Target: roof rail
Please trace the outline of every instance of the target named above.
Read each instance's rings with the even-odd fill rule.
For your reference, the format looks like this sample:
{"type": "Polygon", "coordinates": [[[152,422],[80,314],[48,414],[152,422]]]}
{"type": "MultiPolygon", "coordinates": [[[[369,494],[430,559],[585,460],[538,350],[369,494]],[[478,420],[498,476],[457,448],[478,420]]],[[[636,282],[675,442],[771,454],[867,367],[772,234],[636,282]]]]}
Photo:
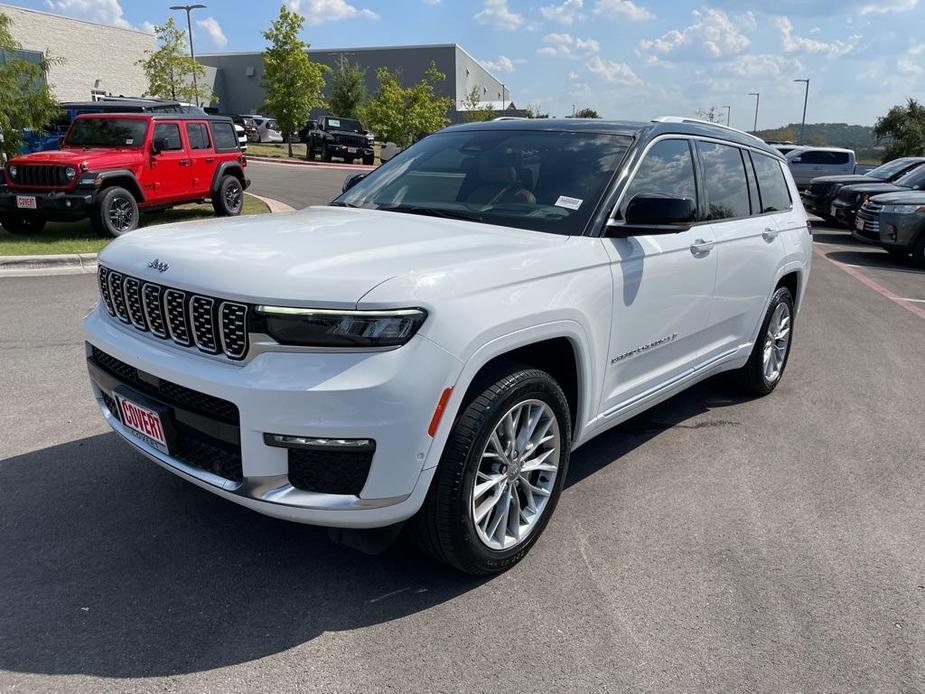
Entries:
{"type": "Polygon", "coordinates": [[[707,125],[735,132],[752,138],[764,144],[764,140],[751,133],[722,124],[709,121],[702,119],[693,118],[682,116],[663,116],[653,120],[653,122],[670,123],[686,123],[707,125]]]}

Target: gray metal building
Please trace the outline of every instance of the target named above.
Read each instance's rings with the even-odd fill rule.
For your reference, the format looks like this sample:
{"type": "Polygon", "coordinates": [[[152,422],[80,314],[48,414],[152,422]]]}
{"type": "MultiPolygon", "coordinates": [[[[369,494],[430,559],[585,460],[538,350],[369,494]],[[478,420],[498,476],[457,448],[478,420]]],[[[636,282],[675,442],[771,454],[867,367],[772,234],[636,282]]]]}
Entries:
{"type": "MultiPolygon", "coordinates": [[[[377,92],[376,70],[381,67],[400,72],[402,84],[408,86],[421,80],[432,61],[440,71],[447,75],[447,79],[435,87],[440,96],[453,98],[457,109],[473,87],[479,88],[482,102],[511,102],[510,94],[506,86],[489,72],[473,57],[457,44],[349,48],[339,49],[309,49],[309,55],[312,60],[334,68],[342,56],[366,69],[366,79],[370,95],[377,92]]],[[[260,86],[264,70],[261,52],[236,53],[207,54],[196,57],[208,70],[207,79],[219,100],[221,111],[232,113],[259,113],[265,98],[265,90],[260,86]]]]}

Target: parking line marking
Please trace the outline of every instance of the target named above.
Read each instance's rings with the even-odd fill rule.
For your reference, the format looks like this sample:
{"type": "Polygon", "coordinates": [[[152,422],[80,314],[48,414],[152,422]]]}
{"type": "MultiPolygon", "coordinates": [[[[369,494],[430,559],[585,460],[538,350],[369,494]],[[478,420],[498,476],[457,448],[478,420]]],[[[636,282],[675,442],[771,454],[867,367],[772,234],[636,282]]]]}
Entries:
{"type": "Polygon", "coordinates": [[[908,300],[897,296],[889,290],[854,267],[829,257],[826,253],[813,247],[814,252],[827,260],[844,271],[869,288],[875,291],[894,303],[921,318],[925,321],[925,310],[913,304],[908,300]]]}

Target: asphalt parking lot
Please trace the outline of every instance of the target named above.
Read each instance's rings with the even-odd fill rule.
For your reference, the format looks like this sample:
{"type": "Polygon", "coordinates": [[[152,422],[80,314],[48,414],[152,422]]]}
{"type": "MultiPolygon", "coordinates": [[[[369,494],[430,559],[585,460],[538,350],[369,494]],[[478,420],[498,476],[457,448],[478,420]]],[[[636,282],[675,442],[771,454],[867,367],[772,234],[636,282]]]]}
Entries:
{"type": "MultiPolygon", "coordinates": [[[[744,401],[720,378],[702,384],[578,449],[555,517],[530,555],[510,572],[487,580],[459,576],[403,545],[374,558],[329,543],[323,530],[268,519],[203,492],[139,457],[109,432],[91,399],[85,373],[80,320],[95,298],[94,275],[0,278],[0,615],[0,691],[122,692],[379,691],[924,691],[925,681],[925,443],[922,408],[925,374],[925,272],[896,263],[878,249],[855,244],[846,232],[817,228],[815,264],[804,309],[796,322],[794,351],[782,384],[770,398],[744,401]]],[[[305,203],[330,191],[335,172],[253,163],[254,191],[305,203]]]]}

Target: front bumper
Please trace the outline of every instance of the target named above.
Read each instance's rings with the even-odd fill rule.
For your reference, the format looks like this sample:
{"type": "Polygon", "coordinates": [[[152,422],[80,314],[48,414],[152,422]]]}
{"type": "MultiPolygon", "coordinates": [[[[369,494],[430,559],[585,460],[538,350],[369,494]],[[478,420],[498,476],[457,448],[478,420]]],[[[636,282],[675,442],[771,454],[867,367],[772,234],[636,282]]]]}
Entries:
{"type": "Polygon", "coordinates": [[[359,146],[334,143],[327,143],[328,152],[336,156],[344,155],[354,157],[368,157],[373,155],[374,151],[371,147],[359,146]]]}
{"type": "Polygon", "coordinates": [[[824,197],[819,196],[807,189],[801,192],[801,198],[806,211],[819,217],[826,218],[830,216],[830,203],[824,197]]]}
{"type": "Polygon", "coordinates": [[[879,228],[879,242],[883,247],[911,252],[920,236],[925,233],[925,215],[920,213],[906,214],[899,214],[891,212],[881,212],[879,228]]]}
{"type": "Polygon", "coordinates": [[[837,221],[850,227],[853,228],[857,210],[853,205],[839,200],[837,200],[832,204],[831,211],[837,221]]]}
{"type": "Polygon", "coordinates": [[[91,384],[101,412],[112,428],[146,456],[172,472],[216,494],[267,515],[293,521],[325,526],[362,528],[383,527],[410,518],[423,504],[440,452],[426,432],[442,390],[456,379],[462,364],[446,352],[419,335],[401,349],[374,353],[263,352],[245,364],[203,355],[194,350],[173,345],[120,323],[97,309],[84,322],[89,357],[94,347],[147,375],[235,405],[239,414],[238,430],[240,475],[234,480],[218,466],[193,465],[185,456],[167,455],[132,434],[111,409],[113,384],[91,371],[91,384]],[[265,433],[307,437],[375,440],[375,452],[360,494],[334,494],[300,490],[291,484],[289,450],[266,444],[265,433]]]}
{"type": "Polygon", "coordinates": [[[0,212],[10,212],[14,211],[28,214],[43,213],[51,213],[55,215],[71,215],[78,216],[85,215],[96,202],[96,189],[76,189],[65,191],[53,191],[17,190],[7,186],[0,186],[0,212]],[[35,197],[36,203],[36,209],[20,209],[17,205],[17,196],[35,197]]]}

